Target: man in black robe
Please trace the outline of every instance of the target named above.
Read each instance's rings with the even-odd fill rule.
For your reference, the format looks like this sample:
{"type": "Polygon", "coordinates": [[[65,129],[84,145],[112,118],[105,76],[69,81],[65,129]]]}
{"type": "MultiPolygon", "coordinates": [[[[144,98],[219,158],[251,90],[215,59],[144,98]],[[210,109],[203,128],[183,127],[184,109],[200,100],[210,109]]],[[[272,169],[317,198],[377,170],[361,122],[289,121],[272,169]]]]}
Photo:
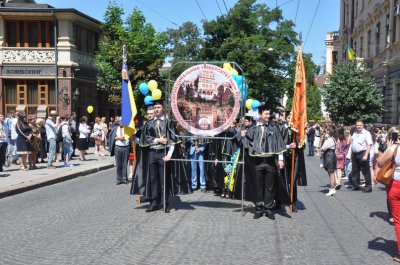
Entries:
{"type": "Polygon", "coordinates": [[[151,104],[147,109],[147,120],[145,124],[137,131],[135,135],[136,147],[136,164],[134,170],[133,179],[131,187],[131,194],[137,195],[141,195],[140,202],[148,202],[150,199],[147,189],[149,177],[149,147],[146,143],[143,131],[146,131],[146,128],[149,123],[154,117],[154,109],[151,104]]]}
{"type": "Polygon", "coordinates": [[[254,196],[255,212],[253,218],[256,219],[260,218],[265,212],[265,216],[273,220],[275,219],[273,211],[276,188],[276,182],[279,175],[278,171],[284,167],[284,159],[283,154],[286,150],[286,147],[279,129],[272,123],[270,123],[270,109],[262,105],[259,110],[260,117],[257,123],[257,125],[241,132],[241,136],[246,138],[249,142],[249,155],[253,158],[253,162],[255,167],[255,174],[254,178],[256,190],[254,196]]]}
{"type": "Polygon", "coordinates": [[[145,139],[145,144],[149,145],[149,184],[150,190],[149,192],[151,204],[145,212],[150,212],[158,210],[161,208],[162,203],[165,203],[165,208],[166,212],[169,212],[168,198],[171,186],[171,180],[169,176],[169,162],[174,151],[178,133],[175,126],[169,118],[165,115],[162,100],[158,100],[153,103],[155,117],[153,120],[149,121],[145,131],[143,131],[145,139]],[[165,202],[163,196],[164,189],[166,195],[165,202]],[[164,173],[165,175],[165,186],[164,183],[164,173]]]}
{"type": "MultiPolygon", "coordinates": [[[[290,196],[290,185],[292,161],[292,152],[295,152],[294,176],[293,195],[293,211],[297,213],[297,209],[296,202],[298,201],[297,192],[297,186],[307,186],[307,179],[305,165],[304,152],[305,146],[299,148],[297,138],[293,144],[292,137],[293,132],[289,126],[290,119],[290,115],[288,115],[285,122],[280,127],[283,139],[288,149],[284,156],[285,160],[285,167],[283,170],[282,174],[285,175],[285,179],[283,179],[286,186],[287,195],[290,196]]],[[[278,208],[281,206],[279,201],[276,206],[278,208]]]]}

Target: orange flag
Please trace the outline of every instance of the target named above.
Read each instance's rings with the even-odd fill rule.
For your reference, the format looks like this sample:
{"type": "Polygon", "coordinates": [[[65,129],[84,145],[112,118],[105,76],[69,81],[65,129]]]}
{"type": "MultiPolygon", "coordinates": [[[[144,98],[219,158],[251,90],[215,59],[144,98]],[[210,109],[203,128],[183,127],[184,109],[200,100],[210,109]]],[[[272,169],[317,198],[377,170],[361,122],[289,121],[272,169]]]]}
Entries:
{"type": "Polygon", "coordinates": [[[301,147],[305,144],[306,138],[305,128],[307,120],[307,114],[306,91],[306,77],[304,63],[302,57],[302,46],[300,46],[298,52],[297,58],[295,78],[294,93],[293,101],[291,114],[290,125],[293,131],[297,132],[298,140],[298,146],[301,147]]]}

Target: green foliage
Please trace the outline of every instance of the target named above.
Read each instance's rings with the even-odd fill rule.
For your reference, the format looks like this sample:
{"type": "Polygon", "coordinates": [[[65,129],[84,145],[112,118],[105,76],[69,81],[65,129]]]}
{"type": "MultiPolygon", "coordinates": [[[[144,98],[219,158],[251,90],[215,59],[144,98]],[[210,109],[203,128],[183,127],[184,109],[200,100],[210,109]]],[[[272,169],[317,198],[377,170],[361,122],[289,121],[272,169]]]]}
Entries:
{"type": "MultiPolygon", "coordinates": [[[[139,83],[153,79],[160,81],[159,76],[159,71],[165,59],[165,47],[167,43],[166,36],[161,33],[157,33],[152,25],[146,22],[145,18],[139,9],[134,9],[130,15],[123,22],[124,10],[111,0],[104,15],[104,22],[102,26],[105,33],[104,39],[99,41],[99,50],[96,56],[96,66],[99,72],[97,83],[98,89],[108,92],[114,103],[119,103],[118,98],[121,92],[121,70],[123,45],[126,46],[129,71],[131,82],[133,87],[137,87],[139,83]]],[[[134,89],[135,98],[139,109],[143,102],[143,96],[141,96],[137,89],[134,89]]]]}
{"type": "MultiPolygon", "coordinates": [[[[286,91],[288,83],[283,73],[288,73],[289,63],[295,52],[294,46],[297,42],[296,35],[293,29],[293,22],[284,20],[282,16],[282,11],[278,8],[270,9],[266,4],[256,4],[256,0],[240,0],[225,16],[220,16],[213,20],[203,22],[203,28],[204,36],[202,36],[196,26],[189,22],[185,23],[177,30],[169,30],[165,33],[170,37],[169,55],[173,58],[173,63],[180,60],[217,61],[232,61],[238,63],[245,72],[240,74],[245,76],[249,84],[249,96],[268,103],[272,108],[280,106],[277,100],[286,91]]],[[[183,66],[173,75],[177,75],[183,66]]]]}
{"type": "Polygon", "coordinates": [[[325,103],[330,114],[331,119],[335,122],[347,124],[353,124],[356,120],[361,119],[367,122],[371,122],[375,120],[381,115],[384,110],[383,103],[383,97],[376,86],[371,77],[367,76],[364,70],[357,68],[356,64],[350,63],[346,63],[334,66],[334,73],[330,78],[329,84],[327,85],[325,95],[325,103]]]}

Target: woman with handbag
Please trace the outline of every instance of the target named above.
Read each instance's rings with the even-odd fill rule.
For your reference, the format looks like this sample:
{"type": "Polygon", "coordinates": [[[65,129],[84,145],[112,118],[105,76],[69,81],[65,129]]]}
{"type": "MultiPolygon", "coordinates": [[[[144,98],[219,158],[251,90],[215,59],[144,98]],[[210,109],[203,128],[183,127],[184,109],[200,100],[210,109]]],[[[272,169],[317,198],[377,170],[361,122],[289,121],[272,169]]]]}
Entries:
{"type": "Polygon", "coordinates": [[[32,137],[32,130],[30,126],[28,125],[25,113],[21,112],[19,113],[18,114],[18,120],[16,124],[16,131],[18,136],[17,137],[16,142],[17,154],[19,155],[20,159],[20,170],[25,171],[29,169],[26,166],[27,161],[28,157],[32,150],[32,146],[30,141],[32,137]]]}
{"type": "Polygon", "coordinates": [[[336,187],[336,181],[335,174],[337,161],[336,156],[335,149],[336,151],[336,140],[335,142],[336,137],[337,137],[335,128],[329,125],[326,129],[325,138],[324,142],[321,148],[321,152],[323,153],[322,158],[323,156],[323,165],[325,169],[328,173],[330,181],[330,187],[328,193],[324,194],[327,196],[333,196],[336,192],[335,185],[336,187]]]}
{"type": "Polygon", "coordinates": [[[398,131],[392,131],[391,137],[387,141],[387,148],[385,152],[382,156],[378,158],[378,166],[382,169],[377,177],[377,181],[386,182],[387,194],[389,204],[394,222],[397,241],[397,246],[399,253],[398,255],[394,257],[394,261],[400,263],[400,152],[398,152],[398,147],[400,143],[398,131]],[[385,179],[389,179],[387,182],[385,179]],[[391,171],[393,174],[391,175],[391,171]]]}
{"type": "Polygon", "coordinates": [[[80,158],[78,158],[82,161],[84,161],[86,160],[85,153],[86,155],[86,150],[88,150],[88,140],[90,132],[91,131],[89,126],[87,124],[87,118],[86,116],[82,116],[80,121],[79,128],[79,137],[77,140],[77,147],[80,152],[80,158]]]}

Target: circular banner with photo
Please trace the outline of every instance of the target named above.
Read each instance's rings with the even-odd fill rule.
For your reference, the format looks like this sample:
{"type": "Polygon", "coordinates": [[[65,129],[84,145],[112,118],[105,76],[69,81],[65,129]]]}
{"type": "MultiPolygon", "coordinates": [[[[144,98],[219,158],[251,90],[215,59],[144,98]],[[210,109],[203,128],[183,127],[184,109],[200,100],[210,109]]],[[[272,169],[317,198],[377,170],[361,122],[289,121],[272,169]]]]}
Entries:
{"type": "Polygon", "coordinates": [[[180,75],[174,85],[171,95],[171,105],[174,116],[182,127],[194,135],[213,136],[227,130],[235,120],[240,110],[240,92],[235,81],[228,72],[218,66],[207,64],[201,64],[189,68],[180,75]]]}

